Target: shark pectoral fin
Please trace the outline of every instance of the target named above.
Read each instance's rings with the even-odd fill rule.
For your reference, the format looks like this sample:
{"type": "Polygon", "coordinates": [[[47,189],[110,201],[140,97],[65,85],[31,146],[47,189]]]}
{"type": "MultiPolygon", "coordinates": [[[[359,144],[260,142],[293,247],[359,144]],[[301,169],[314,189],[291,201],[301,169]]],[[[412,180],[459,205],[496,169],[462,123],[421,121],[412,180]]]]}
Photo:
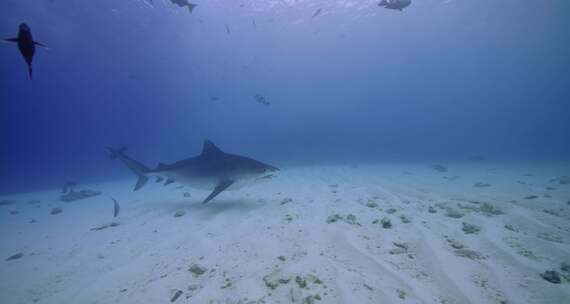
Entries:
{"type": "Polygon", "coordinates": [[[143,187],[147,182],[148,181],[148,177],[144,175],[139,175],[137,182],[135,186],[134,191],[136,191],[143,187]]]}
{"type": "Polygon", "coordinates": [[[10,38],[2,39],[3,41],[8,42],[18,42],[18,38],[17,37],[15,38],[10,38]]]}
{"type": "Polygon", "coordinates": [[[230,180],[227,180],[220,182],[213,191],[203,202],[203,204],[205,204],[212,200],[214,198],[223,191],[233,184],[234,182],[230,180]]]}
{"type": "Polygon", "coordinates": [[[41,43],[34,41],[34,44],[41,47],[47,48],[47,46],[41,43]]]}

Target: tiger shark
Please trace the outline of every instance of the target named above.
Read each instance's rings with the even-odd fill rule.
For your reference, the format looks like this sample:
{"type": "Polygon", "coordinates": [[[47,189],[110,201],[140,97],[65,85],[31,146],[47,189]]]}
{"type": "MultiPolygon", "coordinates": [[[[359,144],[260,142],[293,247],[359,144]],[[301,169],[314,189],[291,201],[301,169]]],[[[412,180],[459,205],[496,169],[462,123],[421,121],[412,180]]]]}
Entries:
{"type": "Polygon", "coordinates": [[[109,148],[111,159],[119,159],[133,172],[139,177],[133,191],[139,190],[146,184],[150,177],[155,177],[158,183],[166,178],[165,185],[176,182],[198,189],[213,191],[202,203],[206,204],[222,192],[226,190],[238,190],[246,186],[270,179],[276,175],[278,168],[247,157],[225,153],[209,140],[204,140],[203,149],[200,155],[192,157],[170,164],[159,163],[156,169],[150,169],[140,162],[133,159],[125,154],[126,148],[115,149],[109,148]]]}

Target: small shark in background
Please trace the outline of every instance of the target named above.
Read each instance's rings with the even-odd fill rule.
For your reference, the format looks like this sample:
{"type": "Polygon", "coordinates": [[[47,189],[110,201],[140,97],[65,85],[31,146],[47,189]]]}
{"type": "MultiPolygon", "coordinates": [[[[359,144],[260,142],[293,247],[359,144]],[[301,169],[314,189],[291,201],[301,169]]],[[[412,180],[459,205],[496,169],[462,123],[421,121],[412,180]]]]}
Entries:
{"type": "Polygon", "coordinates": [[[191,3],[187,0],[169,0],[173,3],[179,6],[180,7],[188,7],[188,8],[191,14],[192,13],[194,8],[199,5],[192,3],[191,3]]]}
{"type": "Polygon", "coordinates": [[[403,11],[403,9],[411,5],[411,0],[382,0],[378,5],[378,6],[383,7],[387,9],[391,9],[403,11]]]}
{"type": "Polygon", "coordinates": [[[225,190],[237,190],[248,185],[271,179],[280,169],[247,157],[225,153],[216,146],[210,140],[205,140],[201,154],[169,165],[160,163],[155,170],[151,170],[141,163],[125,155],[126,148],[117,149],[109,148],[111,159],[119,159],[139,177],[134,190],[138,190],[145,185],[150,177],[155,177],[159,180],[166,179],[165,185],[174,182],[184,183],[194,188],[212,191],[210,195],[202,202],[207,203],[225,190]]]}
{"type": "Polygon", "coordinates": [[[36,45],[44,47],[46,46],[42,44],[33,40],[30,27],[25,23],[21,23],[19,26],[18,37],[14,38],[8,38],[2,40],[9,42],[16,42],[20,51],[26,62],[28,66],[29,76],[32,80],[32,65],[33,57],[35,53],[35,47],[36,45]]]}
{"type": "Polygon", "coordinates": [[[323,9],[321,8],[319,8],[313,13],[312,18],[315,18],[321,14],[323,9]]]}

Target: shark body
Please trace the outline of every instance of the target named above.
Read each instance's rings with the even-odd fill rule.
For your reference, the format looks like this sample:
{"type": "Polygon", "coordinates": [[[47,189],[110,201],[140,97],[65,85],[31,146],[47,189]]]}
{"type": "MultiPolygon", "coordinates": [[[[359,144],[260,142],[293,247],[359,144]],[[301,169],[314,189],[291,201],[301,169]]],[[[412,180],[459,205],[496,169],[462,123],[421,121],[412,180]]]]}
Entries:
{"type": "Polygon", "coordinates": [[[226,153],[221,150],[210,141],[206,140],[201,154],[197,156],[188,158],[171,164],[159,164],[156,169],[151,170],[141,163],[131,158],[125,154],[125,148],[119,149],[108,148],[111,153],[111,158],[120,160],[139,177],[134,190],[140,190],[148,181],[149,177],[156,177],[158,183],[165,180],[165,185],[175,182],[182,183],[194,188],[211,191],[211,194],[203,201],[204,205],[225,190],[236,190],[272,178],[279,169],[275,167],[247,157],[226,153]]]}
{"type": "Polygon", "coordinates": [[[32,79],[32,63],[35,52],[35,45],[44,47],[46,46],[42,44],[33,40],[30,27],[25,23],[21,23],[19,26],[18,36],[14,38],[8,38],[2,40],[9,42],[14,42],[18,44],[18,47],[28,66],[28,71],[30,79],[32,79]]]}

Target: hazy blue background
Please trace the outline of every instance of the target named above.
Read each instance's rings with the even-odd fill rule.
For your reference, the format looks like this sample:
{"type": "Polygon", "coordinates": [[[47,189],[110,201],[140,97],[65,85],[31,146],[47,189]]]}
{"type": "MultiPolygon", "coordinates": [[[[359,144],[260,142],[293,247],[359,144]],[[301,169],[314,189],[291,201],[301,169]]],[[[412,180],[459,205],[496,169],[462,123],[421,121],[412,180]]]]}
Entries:
{"type": "Polygon", "coordinates": [[[555,161],[570,160],[570,0],[529,1],[511,0],[416,0],[404,13],[377,8],[376,1],[199,1],[193,14],[166,1],[117,0],[2,0],[0,12],[0,37],[15,37],[20,21],[29,23],[35,39],[51,48],[37,50],[34,65],[34,81],[29,80],[24,62],[15,44],[0,43],[0,193],[59,186],[66,180],[103,180],[131,174],[119,163],[109,161],[103,147],[127,145],[131,155],[153,167],[158,161],[173,161],[198,153],[204,138],[209,138],[227,151],[250,156],[278,165],[373,161],[458,161],[476,153],[500,161],[555,161]],[[267,106],[254,102],[254,94],[263,94],[272,105],[267,106]],[[323,15],[310,19],[317,8],[323,8],[323,15]]]}

